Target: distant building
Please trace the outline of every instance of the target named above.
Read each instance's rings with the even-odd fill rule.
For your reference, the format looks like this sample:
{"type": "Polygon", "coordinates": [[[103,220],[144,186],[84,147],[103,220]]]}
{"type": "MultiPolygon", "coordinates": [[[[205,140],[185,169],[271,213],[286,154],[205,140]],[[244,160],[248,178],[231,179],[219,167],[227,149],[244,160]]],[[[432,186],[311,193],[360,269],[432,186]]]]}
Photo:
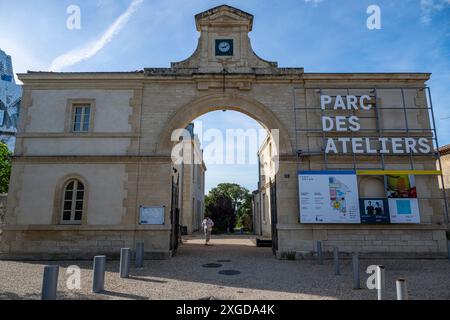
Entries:
{"type": "MultiPolygon", "coordinates": [[[[450,203],[449,193],[450,183],[450,143],[439,148],[440,160],[441,164],[441,168],[444,180],[444,188],[446,193],[447,201],[447,207],[450,203]]],[[[442,183],[439,179],[439,185],[442,190],[442,183]]],[[[438,169],[439,167],[439,162],[437,165],[438,169]]]]}
{"type": "Polygon", "coordinates": [[[253,192],[253,221],[255,234],[265,237],[271,237],[272,228],[271,205],[271,192],[273,192],[275,177],[275,164],[273,160],[274,153],[273,146],[273,142],[269,134],[262,144],[258,152],[259,166],[259,175],[258,190],[253,192]]]}
{"type": "Polygon", "coordinates": [[[180,175],[181,180],[180,187],[180,196],[179,200],[180,212],[180,224],[187,234],[200,230],[204,214],[205,177],[206,167],[203,158],[203,152],[200,147],[200,142],[198,136],[194,132],[194,124],[192,123],[185,128],[191,136],[184,139],[183,152],[184,163],[175,166],[180,175]]]}
{"type": "Polygon", "coordinates": [[[17,132],[19,112],[20,112],[20,106],[22,94],[22,88],[15,83],[11,57],[1,50],[0,51],[0,140],[6,144],[11,151],[14,151],[15,143],[15,136],[17,132]]]}

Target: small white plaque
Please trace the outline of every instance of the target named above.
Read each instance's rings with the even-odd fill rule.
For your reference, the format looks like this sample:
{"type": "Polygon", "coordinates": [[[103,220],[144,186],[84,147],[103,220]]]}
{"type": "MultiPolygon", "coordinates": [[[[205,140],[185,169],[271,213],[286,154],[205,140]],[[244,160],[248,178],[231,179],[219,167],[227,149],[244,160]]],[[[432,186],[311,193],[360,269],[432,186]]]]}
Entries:
{"type": "Polygon", "coordinates": [[[143,225],[164,225],[164,215],[165,207],[163,206],[141,206],[140,209],[140,224],[143,225]]]}

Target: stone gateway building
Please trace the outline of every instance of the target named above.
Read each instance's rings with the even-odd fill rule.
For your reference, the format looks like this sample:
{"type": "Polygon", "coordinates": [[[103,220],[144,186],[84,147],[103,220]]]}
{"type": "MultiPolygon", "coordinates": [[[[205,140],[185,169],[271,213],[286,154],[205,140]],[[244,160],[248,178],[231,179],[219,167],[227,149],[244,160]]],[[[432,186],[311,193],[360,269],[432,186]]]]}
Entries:
{"type": "Polygon", "coordinates": [[[30,72],[18,75],[24,85],[21,120],[13,165],[6,220],[1,241],[1,253],[17,257],[91,257],[99,253],[116,254],[124,246],[133,248],[136,242],[144,241],[148,257],[168,258],[177,250],[180,220],[198,223],[193,217],[203,205],[179,190],[187,178],[172,160],[172,149],[181,141],[176,129],[186,128],[192,120],[210,111],[227,109],[241,112],[260,122],[270,134],[265,144],[271,150],[260,150],[261,170],[259,195],[265,232],[271,232],[274,253],[279,256],[288,251],[307,253],[314,251],[316,241],[322,241],[326,252],[338,245],[341,251],[389,255],[443,256],[447,249],[446,232],[448,219],[438,183],[441,173],[436,167],[436,139],[427,85],[430,74],[382,73],[307,73],[301,68],[282,68],[257,56],[252,49],[249,36],[253,25],[253,16],[238,9],[223,5],[198,14],[195,18],[200,37],[196,51],[187,60],[171,64],[171,68],[149,68],[136,72],[114,73],[70,73],[30,72]],[[378,202],[378,207],[363,202],[360,213],[358,200],[378,202]],[[379,203],[389,205],[391,217],[386,218],[387,208],[379,209],[379,203]],[[320,183],[326,183],[326,188],[310,193],[320,183]],[[321,208],[329,208],[318,214],[314,213],[321,208]]]}

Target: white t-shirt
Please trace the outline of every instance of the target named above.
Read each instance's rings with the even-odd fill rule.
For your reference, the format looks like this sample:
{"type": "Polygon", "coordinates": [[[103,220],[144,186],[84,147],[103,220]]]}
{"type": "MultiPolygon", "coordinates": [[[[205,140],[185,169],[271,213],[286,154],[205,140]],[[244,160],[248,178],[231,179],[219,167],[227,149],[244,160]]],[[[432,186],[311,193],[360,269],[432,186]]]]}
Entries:
{"type": "Polygon", "coordinates": [[[202,223],[203,229],[207,229],[208,231],[212,231],[213,225],[214,227],[214,222],[210,219],[206,218],[208,219],[204,219],[202,223]]]}

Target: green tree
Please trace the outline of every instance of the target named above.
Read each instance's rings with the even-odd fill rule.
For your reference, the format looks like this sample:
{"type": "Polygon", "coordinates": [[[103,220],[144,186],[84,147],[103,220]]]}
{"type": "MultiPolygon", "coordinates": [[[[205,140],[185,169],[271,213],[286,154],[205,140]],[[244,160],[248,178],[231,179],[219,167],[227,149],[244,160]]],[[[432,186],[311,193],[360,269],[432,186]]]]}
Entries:
{"type": "Polygon", "coordinates": [[[205,211],[206,215],[210,217],[214,222],[213,233],[223,233],[230,227],[234,227],[235,223],[235,216],[233,207],[231,199],[223,195],[212,194],[214,195],[207,195],[205,198],[205,211]]]}
{"type": "Polygon", "coordinates": [[[218,230],[224,231],[229,227],[231,231],[236,226],[241,228],[246,226],[250,228],[248,221],[251,220],[251,203],[252,197],[249,190],[237,184],[231,183],[220,183],[216,188],[211,189],[205,200],[205,212],[210,215],[213,214],[219,219],[217,224],[213,217],[210,217],[214,220],[218,230]],[[222,217],[217,217],[218,214],[211,211],[214,207],[216,211],[220,211],[227,215],[230,215],[228,204],[228,202],[224,203],[224,199],[228,199],[231,204],[231,217],[227,218],[223,221],[222,217]],[[213,204],[218,204],[216,203],[226,204],[226,208],[221,209],[213,204]],[[221,221],[226,222],[229,225],[222,225],[221,221]]]}
{"type": "Polygon", "coordinates": [[[7,193],[8,191],[9,183],[11,172],[11,164],[12,154],[8,149],[8,148],[4,143],[0,143],[0,193],[7,193]]]}
{"type": "Polygon", "coordinates": [[[252,209],[252,195],[247,189],[247,193],[243,196],[243,199],[237,213],[237,225],[235,225],[239,228],[243,228],[248,230],[252,230],[252,222],[253,218],[252,209]]]}

